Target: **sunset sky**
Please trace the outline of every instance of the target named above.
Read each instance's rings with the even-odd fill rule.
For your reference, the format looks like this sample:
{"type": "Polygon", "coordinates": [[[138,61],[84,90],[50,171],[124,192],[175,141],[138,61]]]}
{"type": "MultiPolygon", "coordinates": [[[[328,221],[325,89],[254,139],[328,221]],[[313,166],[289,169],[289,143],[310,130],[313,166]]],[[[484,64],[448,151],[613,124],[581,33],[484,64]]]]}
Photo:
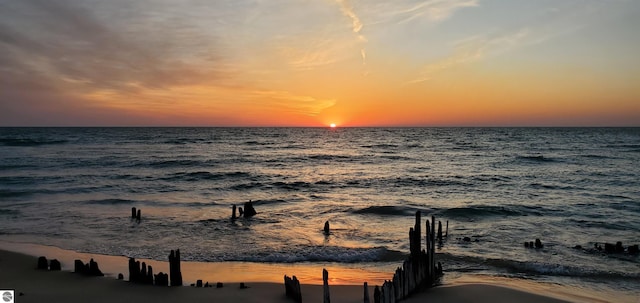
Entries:
{"type": "Polygon", "coordinates": [[[0,126],[327,126],[333,123],[344,126],[640,126],[640,1],[634,0],[316,0],[135,0],[0,0],[0,126]]]}

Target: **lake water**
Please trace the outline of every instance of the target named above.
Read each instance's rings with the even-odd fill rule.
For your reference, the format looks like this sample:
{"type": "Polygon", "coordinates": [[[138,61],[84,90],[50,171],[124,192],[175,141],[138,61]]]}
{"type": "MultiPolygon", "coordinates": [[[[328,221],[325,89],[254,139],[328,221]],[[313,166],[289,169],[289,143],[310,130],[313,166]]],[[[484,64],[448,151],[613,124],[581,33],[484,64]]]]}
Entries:
{"type": "Polygon", "coordinates": [[[180,248],[184,260],[207,262],[243,261],[265,263],[325,263],[387,268],[399,265],[409,252],[408,233],[417,210],[425,217],[449,222],[449,236],[437,252],[447,275],[482,274],[600,287],[629,294],[640,290],[640,256],[627,254],[606,254],[593,248],[595,244],[622,242],[624,246],[640,243],[640,128],[155,128],[0,128],[0,240],[51,245],[74,251],[165,260],[169,249],[180,248]],[[259,215],[230,221],[232,205],[240,206],[251,199],[259,215]],[[143,210],[140,224],[130,219],[131,207],[143,210]],[[540,238],[544,249],[528,249],[522,244],[540,238]],[[326,237],[322,231],[324,221],[330,221],[332,232],[326,237]]]}

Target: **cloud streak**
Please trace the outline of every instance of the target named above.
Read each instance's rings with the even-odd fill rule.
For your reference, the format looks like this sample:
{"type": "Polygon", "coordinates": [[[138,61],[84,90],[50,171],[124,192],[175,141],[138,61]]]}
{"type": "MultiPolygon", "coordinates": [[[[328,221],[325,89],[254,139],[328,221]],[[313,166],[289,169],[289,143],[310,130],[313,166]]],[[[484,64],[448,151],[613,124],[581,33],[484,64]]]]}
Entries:
{"type": "Polygon", "coordinates": [[[471,7],[476,7],[480,4],[478,0],[430,0],[421,2],[407,9],[396,12],[398,16],[403,18],[402,22],[407,22],[419,18],[425,17],[432,21],[441,21],[450,17],[458,10],[471,7]]]}
{"type": "Polygon", "coordinates": [[[268,102],[273,103],[275,109],[280,109],[285,111],[308,116],[316,116],[324,110],[333,106],[338,102],[334,99],[320,99],[305,95],[297,95],[287,91],[264,90],[262,91],[255,91],[251,93],[252,97],[268,102]]]}
{"type": "Polygon", "coordinates": [[[511,50],[525,43],[530,35],[530,30],[526,28],[519,30],[519,31],[492,37],[480,36],[471,37],[457,42],[454,48],[455,50],[453,55],[428,65],[424,67],[418,78],[408,82],[410,84],[422,82],[430,80],[436,74],[445,70],[457,67],[461,65],[468,64],[478,61],[491,55],[498,55],[511,50]]]}
{"type": "MultiPolygon", "coordinates": [[[[354,34],[356,34],[358,41],[362,43],[366,43],[367,39],[361,32],[363,28],[363,24],[360,19],[355,13],[352,7],[347,0],[335,0],[340,6],[340,8],[343,14],[351,19],[352,25],[352,30],[354,34]]],[[[366,65],[366,50],[363,46],[360,52],[362,60],[363,65],[366,65]]]]}
{"type": "Polygon", "coordinates": [[[552,39],[577,32],[585,26],[582,20],[586,17],[595,15],[604,4],[597,4],[592,2],[570,4],[561,8],[547,9],[542,19],[522,26],[519,30],[497,34],[481,34],[454,42],[453,52],[450,56],[424,66],[416,79],[408,82],[410,84],[431,80],[437,74],[446,70],[472,63],[490,57],[496,56],[532,45],[540,44],[552,39]],[[571,19],[570,26],[565,25],[571,19]]]}

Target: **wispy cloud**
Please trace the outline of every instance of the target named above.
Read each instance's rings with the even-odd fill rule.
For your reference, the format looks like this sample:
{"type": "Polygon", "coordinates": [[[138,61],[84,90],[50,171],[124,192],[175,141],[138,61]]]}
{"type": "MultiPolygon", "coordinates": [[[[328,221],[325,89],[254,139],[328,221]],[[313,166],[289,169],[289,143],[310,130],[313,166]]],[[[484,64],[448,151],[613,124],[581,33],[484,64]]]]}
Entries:
{"type": "MultiPolygon", "coordinates": [[[[352,25],[352,30],[354,34],[356,34],[358,40],[362,43],[366,43],[367,39],[361,32],[363,28],[363,24],[358,16],[354,11],[348,0],[335,0],[340,6],[340,8],[343,14],[351,19],[352,25]]],[[[366,50],[363,46],[360,51],[363,64],[366,64],[366,50]]]]}
{"type": "Polygon", "coordinates": [[[447,19],[457,11],[463,8],[476,7],[480,4],[478,0],[431,0],[429,1],[424,1],[408,9],[399,12],[399,14],[404,16],[404,21],[409,21],[413,19],[424,17],[434,21],[439,21],[447,19]]]}
{"type": "MultiPolygon", "coordinates": [[[[417,83],[426,81],[433,78],[436,74],[449,69],[479,61],[485,58],[497,56],[533,45],[541,44],[559,37],[575,33],[587,26],[588,20],[603,10],[607,4],[599,1],[577,1],[549,9],[542,10],[535,20],[523,20],[518,30],[507,32],[480,34],[454,42],[452,55],[431,63],[423,67],[418,77],[407,83],[417,83]]],[[[466,5],[478,5],[473,1],[459,1],[459,7],[466,5]]]]}
{"type": "Polygon", "coordinates": [[[525,28],[515,32],[491,37],[483,36],[475,36],[457,42],[454,47],[454,54],[448,57],[427,65],[422,70],[418,78],[408,82],[411,83],[417,83],[429,80],[436,74],[442,71],[462,65],[478,61],[488,56],[501,54],[517,47],[522,44],[526,43],[527,39],[530,35],[530,30],[525,28]]]}
{"type": "Polygon", "coordinates": [[[322,111],[335,105],[337,100],[333,99],[321,99],[305,95],[297,95],[288,91],[266,90],[261,91],[256,91],[249,93],[255,97],[269,103],[274,107],[272,109],[280,110],[308,116],[315,116],[321,113],[322,111]]]}
{"type": "Polygon", "coordinates": [[[328,37],[324,38],[320,38],[316,37],[308,38],[295,37],[289,41],[281,41],[277,47],[280,54],[284,57],[288,59],[287,64],[295,70],[309,70],[329,66],[339,61],[343,57],[344,47],[342,42],[328,37]],[[305,46],[303,49],[296,44],[306,39],[304,43],[301,44],[305,46]]]}
{"type": "Polygon", "coordinates": [[[406,23],[411,21],[424,20],[434,23],[443,21],[450,18],[458,11],[462,9],[476,7],[480,6],[479,0],[434,0],[412,1],[400,1],[385,1],[372,5],[368,8],[373,20],[371,24],[384,23],[391,23],[395,24],[406,23]]]}

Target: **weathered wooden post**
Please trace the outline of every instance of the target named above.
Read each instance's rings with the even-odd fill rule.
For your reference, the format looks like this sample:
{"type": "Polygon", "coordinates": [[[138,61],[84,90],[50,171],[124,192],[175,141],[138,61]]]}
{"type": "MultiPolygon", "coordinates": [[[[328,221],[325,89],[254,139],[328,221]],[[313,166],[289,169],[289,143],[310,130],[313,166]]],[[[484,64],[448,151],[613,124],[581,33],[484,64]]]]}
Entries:
{"type": "Polygon", "coordinates": [[[432,242],[430,256],[430,262],[429,266],[431,270],[432,274],[430,281],[433,282],[435,279],[435,275],[434,271],[435,267],[435,222],[435,216],[432,216],[431,225],[432,223],[431,230],[431,240],[432,242]]]}
{"type": "Polygon", "coordinates": [[[154,276],[153,273],[153,269],[151,265],[148,265],[147,268],[147,276],[145,278],[145,284],[148,284],[153,285],[153,280],[154,276]]]}
{"type": "Polygon", "coordinates": [[[324,225],[323,231],[325,235],[329,235],[330,233],[330,226],[329,221],[326,221],[324,225]]]}
{"type": "Polygon", "coordinates": [[[290,298],[292,298],[295,302],[300,303],[302,302],[301,290],[300,289],[300,284],[296,276],[293,276],[293,278],[289,278],[289,277],[285,275],[284,277],[285,289],[285,295],[290,298]]]}
{"type": "Polygon", "coordinates": [[[442,245],[443,237],[442,230],[442,226],[441,221],[438,221],[438,231],[437,236],[439,244],[442,245]]]}
{"type": "Polygon", "coordinates": [[[147,274],[147,266],[145,262],[142,262],[141,267],[140,274],[140,278],[139,282],[143,284],[146,282],[147,274]]]}
{"type": "Polygon", "coordinates": [[[323,269],[323,302],[326,303],[330,303],[330,297],[328,281],[328,271],[325,269],[323,269]]]}
{"type": "Polygon", "coordinates": [[[51,261],[50,259],[50,264],[49,269],[52,271],[60,271],[61,269],[61,263],[56,259],[52,259],[51,261]]]}
{"type": "Polygon", "coordinates": [[[41,256],[38,258],[37,265],[37,269],[42,270],[46,270],[49,268],[49,264],[47,258],[43,256],[41,256]]]}
{"type": "Polygon", "coordinates": [[[426,273],[428,278],[426,279],[430,280],[432,276],[432,270],[430,265],[431,263],[431,247],[433,244],[430,238],[431,238],[431,228],[430,221],[426,219],[426,233],[425,238],[426,242],[425,246],[426,260],[426,273]]]}
{"type": "Polygon", "coordinates": [[[236,220],[237,216],[236,215],[236,207],[234,204],[232,207],[232,214],[231,219],[232,221],[236,220]]]}
{"type": "Polygon", "coordinates": [[[177,251],[171,250],[169,257],[170,275],[171,286],[183,286],[180,265],[180,253],[179,249],[175,250],[177,251]]]}
{"type": "Polygon", "coordinates": [[[141,211],[139,208],[137,211],[136,217],[136,221],[139,222],[141,221],[141,211]]]}
{"type": "Polygon", "coordinates": [[[381,303],[381,294],[379,286],[376,285],[374,289],[374,303],[381,303]]]}
{"type": "Polygon", "coordinates": [[[364,282],[364,294],[363,303],[370,303],[369,292],[368,287],[368,283],[366,282],[364,282]]]}
{"type": "Polygon", "coordinates": [[[89,269],[89,275],[94,276],[104,276],[104,275],[99,268],[98,263],[93,260],[94,259],[90,259],[88,267],[89,269]]]}
{"type": "Polygon", "coordinates": [[[136,207],[132,207],[131,212],[131,218],[134,219],[136,218],[136,207]]]}
{"type": "Polygon", "coordinates": [[[136,267],[136,262],[134,258],[129,258],[129,281],[132,282],[137,282],[137,278],[139,275],[139,268],[136,267]]]}
{"type": "Polygon", "coordinates": [[[414,236],[413,240],[414,244],[414,247],[415,251],[411,253],[414,258],[416,258],[417,259],[413,261],[416,262],[421,250],[421,213],[418,209],[415,214],[414,236]]]}
{"type": "Polygon", "coordinates": [[[447,219],[446,223],[446,227],[445,238],[448,238],[448,228],[449,222],[447,219]]]}
{"type": "Polygon", "coordinates": [[[416,249],[414,246],[415,246],[415,232],[414,228],[410,228],[409,231],[410,250],[410,258],[414,256],[416,249]]]}
{"type": "Polygon", "coordinates": [[[252,201],[250,200],[249,202],[245,202],[244,207],[244,212],[243,214],[245,218],[251,217],[256,215],[257,213],[254,208],[253,205],[252,201]]]}

